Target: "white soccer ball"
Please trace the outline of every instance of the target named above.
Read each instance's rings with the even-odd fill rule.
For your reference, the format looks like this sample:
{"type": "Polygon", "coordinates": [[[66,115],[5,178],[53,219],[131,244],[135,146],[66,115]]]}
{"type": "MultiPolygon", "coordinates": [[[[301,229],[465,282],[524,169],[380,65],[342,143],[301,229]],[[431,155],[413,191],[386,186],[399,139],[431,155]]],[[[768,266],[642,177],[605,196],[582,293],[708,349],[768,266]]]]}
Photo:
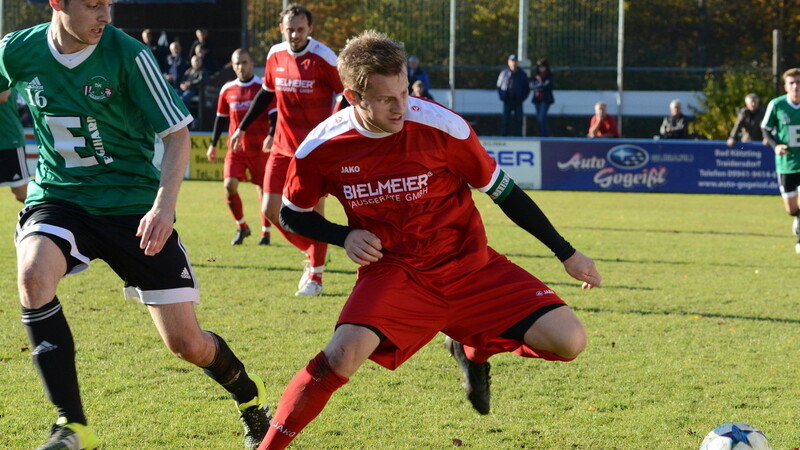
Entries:
{"type": "Polygon", "coordinates": [[[749,424],[738,422],[724,424],[717,427],[707,435],[701,445],[700,450],[745,450],[749,449],[758,450],[772,450],[764,433],[749,424]]]}

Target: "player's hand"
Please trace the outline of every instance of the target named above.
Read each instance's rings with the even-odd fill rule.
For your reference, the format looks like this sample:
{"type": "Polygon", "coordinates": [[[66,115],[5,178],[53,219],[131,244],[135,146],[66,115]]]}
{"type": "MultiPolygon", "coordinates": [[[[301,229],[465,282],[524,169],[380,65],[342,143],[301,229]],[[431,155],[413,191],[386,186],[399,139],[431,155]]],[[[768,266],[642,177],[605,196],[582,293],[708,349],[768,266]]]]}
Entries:
{"type": "Polygon", "coordinates": [[[583,282],[582,289],[590,289],[601,285],[602,278],[595,266],[594,261],[583,254],[579,251],[577,251],[569,258],[563,262],[565,269],[569,275],[578,280],[583,282]]]}
{"type": "Polygon", "coordinates": [[[269,153],[271,150],[274,138],[273,136],[269,136],[263,141],[262,148],[262,152],[265,153],[269,153]]]}
{"type": "Polygon", "coordinates": [[[788,145],[784,144],[779,144],[774,147],[774,150],[775,154],[780,156],[783,155],[789,154],[788,145]]]}
{"type": "Polygon", "coordinates": [[[140,248],[144,250],[145,255],[152,256],[161,251],[165,243],[172,233],[174,220],[174,210],[166,210],[155,206],[144,215],[140,221],[137,231],[136,236],[141,237],[140,244],[140,248]]]}
{"type": "Polygon", "coordinates": [[[237,128],[234,132],[230,137],[230,143],[231,151],[237,151],[242,150],[243,146],[242,144],[245,136],[246,132],[242,130],[237,128]]]}
{"type": "Polygon", "coordinates": [[[380,252],[382,245],[379,238],[372,233],[366,230],[355,229],[349,233],[345,240],[344,245],[347,255],[351,260],[360,265],[367,265],[382,258],[382,253],[380,252]]]}
{"type": "Polygon", "coordinates": [[[210,145],[207,152],[207,157],[208,161],[212,162],[216,162],[216,156],[217,150],[216,146],[212,145],[210,145]]]}

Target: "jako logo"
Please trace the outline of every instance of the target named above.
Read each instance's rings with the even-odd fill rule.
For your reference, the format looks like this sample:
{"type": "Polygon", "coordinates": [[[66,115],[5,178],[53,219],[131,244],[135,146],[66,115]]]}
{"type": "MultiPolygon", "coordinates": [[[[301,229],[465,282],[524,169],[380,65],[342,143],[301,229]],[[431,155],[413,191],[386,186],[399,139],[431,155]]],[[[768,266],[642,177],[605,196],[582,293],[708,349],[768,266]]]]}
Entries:
{"type": "Polygon", "coordinates": [[[341,171],[341,173],[359,173],[360,171],[360,167],[358,166],[342,166],[341,171]]]}
{"type": "Polygon", "coordinates": [[[645,166],[649,161],[649,155],[647,151],[640,147],[634,145],[627,144],[623,145],[617,146],[609,150],[607,154],[607,160],[614,166],[621,169],[636,169],[645,166]]]}

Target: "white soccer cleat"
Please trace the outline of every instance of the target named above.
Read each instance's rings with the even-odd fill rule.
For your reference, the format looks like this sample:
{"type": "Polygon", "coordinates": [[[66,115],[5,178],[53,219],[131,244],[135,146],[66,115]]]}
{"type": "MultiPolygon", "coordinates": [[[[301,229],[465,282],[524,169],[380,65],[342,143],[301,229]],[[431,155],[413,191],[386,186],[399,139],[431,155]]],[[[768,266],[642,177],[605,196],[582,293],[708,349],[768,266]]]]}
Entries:
{"type": "Polygon", "coordinates": [[[800,242],[796,243],[795,247],[796,253],[800,254],[800,242]]]}
{"type": "Polygon", "coordinates": [[[800,237],[800,219],[796,216],[795,216],[792,222],[792,232],[798,237],[800,237]]]}
{"type": "Polygon", "coordinates": [[[317,296],[321,295],[323,288],[322,284],[312,279],[308,279],[305,285],[296,292],[294,296],[317,296]]]}
{"type": "Polygon", "coordinates": [[[298,290],[302,290],[305,285],[306,285],[310,278],[312,273],[312,269],[310,263],[306,262],[304,269],[303,274],[300,279],[297,286],[298,290]]]}

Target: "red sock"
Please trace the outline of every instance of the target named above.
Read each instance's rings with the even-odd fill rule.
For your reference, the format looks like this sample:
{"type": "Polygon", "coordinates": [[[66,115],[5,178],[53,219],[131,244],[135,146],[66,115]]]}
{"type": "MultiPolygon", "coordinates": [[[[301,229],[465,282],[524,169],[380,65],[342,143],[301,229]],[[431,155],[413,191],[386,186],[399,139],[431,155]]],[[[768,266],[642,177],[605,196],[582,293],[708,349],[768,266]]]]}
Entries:
{"type": "Polygon", "coordinates": [[[257,450],[276,450],[286,448],[302,429],[310,423],[323,409],[334,392],[350,380],[333,372],[324,353],[320,352],[307,366],[299,371],[290,382],[278,403],[279,407],[268,432],[257,450]]]}
{"type": "Polygon", "coordinates": [[[241,199],[238,193],[236,195],[230,196],[226,194],[226,202],[231,212],[233,217],[237,222],[241,220],[244,216],[243,212],[243,208],[241,199]]]}
{"type": "Polygon", "coordinates": [[[317,267],[324,266],[326,262],[326,256],[327,252],[328,244],[326,243],[315,241],[310,241],[312,242],[310,246],[307,251],[309,255],[309,261],[311,267],[317,267]]]}
{"type": "Polygon", "coordinates": [[[286,230],[278,224],[273,224],[289,242],[301,251],[306,252],[311,246],[315,241],[305,237],[298,234],[292,233],[286,230]]]}
{"type": "Polygon", "coordinates": [[[489,351],[485,350],[479,350],[469,346],[461,344],[463,345],[464,354],[467,358],[469,360],[478,364],[482,364],[488,361],[491,356],[498,353],[502,353],[500,351],[494,352],[489,351]]]}

